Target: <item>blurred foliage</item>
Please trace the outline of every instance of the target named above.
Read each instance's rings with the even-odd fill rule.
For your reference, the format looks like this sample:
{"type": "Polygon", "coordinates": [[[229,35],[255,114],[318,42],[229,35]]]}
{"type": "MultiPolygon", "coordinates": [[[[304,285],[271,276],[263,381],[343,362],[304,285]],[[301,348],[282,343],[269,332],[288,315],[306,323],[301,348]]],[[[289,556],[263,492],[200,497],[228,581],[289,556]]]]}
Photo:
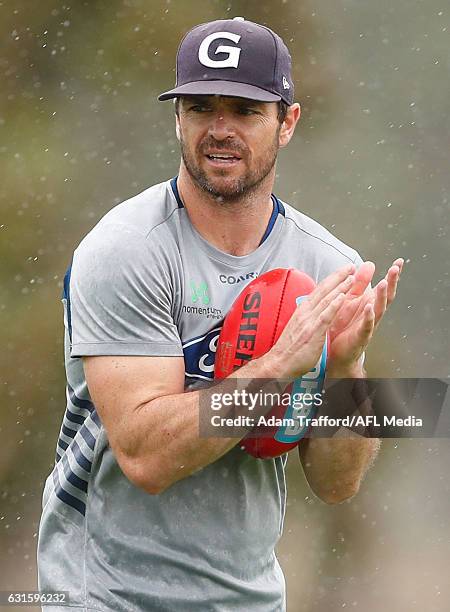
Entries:
{"type": "MultiPolygon", "coordinates": [[[[280,155],[276,193],[324,225],[378,265],[379,277],[393,258],[402,255],[407,261],[398,297],[369,352],[370,373],[375,376],[448,376],[449,198],[448,146],[449,142],[449,11],[440,0],[364,3],[353,0],[255,2],[213,0],[207,4],[172,0],[101,0],[84,2],[0,0],[0,161],[3,175],[0,184],[0,308],[4,350],[1,357],[0,532],[3,588],[34,588],[36,535],[43,482],[52,465],[57,434],[64,409],[61,288],[63,275],[78,241],[110,207],[146,187],[176,175],[179,159],[171,103],[158,104],[156,94],[174,85],[176,45],[187,30],[197,23],[240,15],[270,26],[284,38],[291,51],[297,98],[302,104],[302,118],[294,141],[280,155]]],[[[378,611],[386,600],[398,611],[418,606],[428,610],[446,610],[442,572],[448,561],[448,480],[441,467],[448,457],[449,441],[389,442],[358,498],[334,510],[314,501],[295,464],[289,470],[291,497],[287,526],[280,548],[289,586],[290,610],[330,610],[336,601],[351,602],[355,592],[360,593],[359,609],[378,611]],[[394,529],[397,549],[380,544],[379,524],[388,532],[394,529]],[[409,499],[399,489],[398,479],[409,482],[409,499]],[[422,558],[411,549],[415,537],[423,548],[422,558]],[[411,584],[414,596],[397,587],[393,575],[400,584],[411,584]],[[385,601],[376,592],[377,586],[390,588],[385,601]],[[383,507],[410,509],[392,516],[383,507]],[[426,574],[419,568],[424,559],[434,568],[426,574]],[[442,524],[442,540],[431,529],[442,524]],[[379,573],[382,565],[391,567],[389,576],[379,573]],[[414,489],[427,489],[427,496],[414,495],[414,489]]]]}

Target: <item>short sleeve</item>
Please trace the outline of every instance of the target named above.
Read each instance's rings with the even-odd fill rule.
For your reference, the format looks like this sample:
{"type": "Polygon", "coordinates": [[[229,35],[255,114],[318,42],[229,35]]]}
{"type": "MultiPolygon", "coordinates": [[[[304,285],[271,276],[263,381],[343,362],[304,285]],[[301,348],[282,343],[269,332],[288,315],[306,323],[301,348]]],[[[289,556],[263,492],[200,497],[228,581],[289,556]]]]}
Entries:
{"type": "Polygon", "coordinates": [[[71,342],[71,357],[102,355],[182,356],[183,352],[177,328],[173,320],[175,290],[170,269],[170,261],[156,238],[152,239],[127,226],[105,225],[100,231],[95,229],[85,238],[75,252],[69,277],[66,281],[66,316],[71,342]]]}

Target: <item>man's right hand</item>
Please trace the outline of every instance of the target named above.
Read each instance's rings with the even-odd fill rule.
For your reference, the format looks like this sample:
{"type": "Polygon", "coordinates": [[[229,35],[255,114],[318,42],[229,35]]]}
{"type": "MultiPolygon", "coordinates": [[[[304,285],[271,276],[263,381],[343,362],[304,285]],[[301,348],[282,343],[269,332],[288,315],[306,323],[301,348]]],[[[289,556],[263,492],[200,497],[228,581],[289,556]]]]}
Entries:
{"type": "Polygon", "coordinates": [[[270,364],[270,368],[276,378],[296,378],[310,371],[316,364],[320,357],[326,337],[326,333],[343,303],[345,294],[351,289],[354,279],[355,266],[351,264],[339,269],[321,281],[302,303],[298,306],[275,344],[263,358],[270,364]]]}

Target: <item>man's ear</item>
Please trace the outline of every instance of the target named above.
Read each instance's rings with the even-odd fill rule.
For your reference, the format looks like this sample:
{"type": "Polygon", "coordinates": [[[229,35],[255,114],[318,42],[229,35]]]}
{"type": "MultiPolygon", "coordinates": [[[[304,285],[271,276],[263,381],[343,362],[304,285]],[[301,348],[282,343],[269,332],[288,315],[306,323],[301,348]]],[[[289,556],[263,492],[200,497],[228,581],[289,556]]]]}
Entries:
{"type": "Polygon", "coordinates": [[[180,128],[178,120],[178,118],[176,118],[176,136],[179,142],[181,138],[180,132],[180,128]]]}
{"type": "Polygon", "coordinates": [[[281,126],[279,134],[279,146],[280,148],[284,147],[288,144],[292,137],[297,123],[300,118],[301,112],[301,106],[297,103],[292,104],[294,105],[289,106],[285,119],[281,126]]]}

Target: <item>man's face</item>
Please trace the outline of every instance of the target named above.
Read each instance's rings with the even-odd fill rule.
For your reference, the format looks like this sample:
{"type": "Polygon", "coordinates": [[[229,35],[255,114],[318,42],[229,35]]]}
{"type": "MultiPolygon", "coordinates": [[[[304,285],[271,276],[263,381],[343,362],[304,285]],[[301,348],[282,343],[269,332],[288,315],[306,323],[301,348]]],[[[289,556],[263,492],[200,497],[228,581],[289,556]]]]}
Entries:
{"type": "Polygon", "coordinates": [[[232,202],[255,190],[274,168],[279,147],[280,124],[278,118],[278,105],[239,98],[212,96],[203,96],[193,97],[183,96],[180,100],[178,121],[179,127],[179,137],[183,162],[190,176],[197,185],[223,203],[232,202]]]}

